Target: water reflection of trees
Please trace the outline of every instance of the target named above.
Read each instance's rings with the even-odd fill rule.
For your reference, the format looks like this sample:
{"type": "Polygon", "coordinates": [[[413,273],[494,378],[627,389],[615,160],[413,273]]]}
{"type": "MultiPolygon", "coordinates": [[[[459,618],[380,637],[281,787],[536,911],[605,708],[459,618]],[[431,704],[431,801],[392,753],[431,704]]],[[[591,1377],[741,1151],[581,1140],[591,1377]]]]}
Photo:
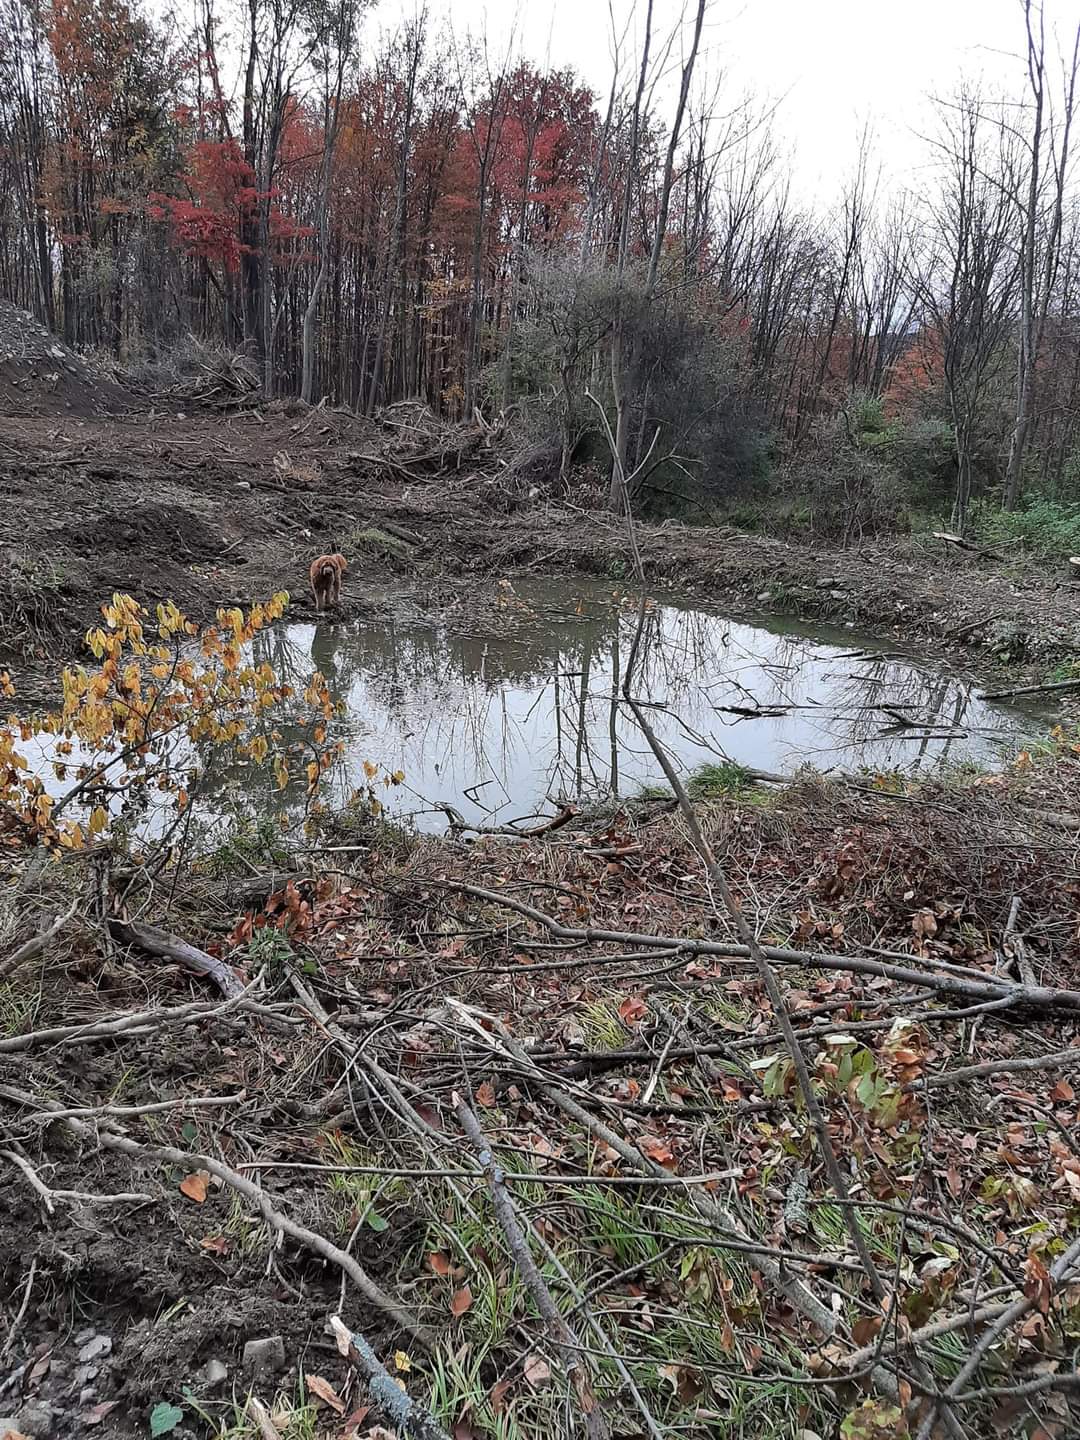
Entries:
{"type": "MultiPolygon", "coordinates": [[[[656,778],[654,762],[618,698],[621,670],[636,617],[632,609],[595,599],[576,608],[539,608],[531,615],[508,606],[504,627],[489,617],[481,633],[454,633],[443,626],[387,622],[376,625],[296,627],[297,648],[308,668],[320,667],[349,713],[354,756],[405,769],[413,791],[433,799],[470,802],[474,812],[529,812],[546,796],[579,799],[656,778]]],[[[768,770],[790,769],[805,759],[823,765],[920,768],[976,749],[986,754],[985,735],[1010,727],[973,698],[964,683],[901,658],[880,655],[854,659],[804,633],[766,630],[666,604],[650,609],[633,690],[652,705],[657,731],[684,768],[724,756],[768,770]],[[915,723],[901,728],[897,715],[915,723]]]]}
{"type": "MultiPolygon", "coordinates": [[[[267,664],[300,698],[313,670],[320,669],[343,708],[347,756],[334,781],[337,800],[364,784],[363,761],[406,772],[406,806],[421,809],[430,801],[450,801],[471,819],[496,813],[502,819],[531,813],[549,797],[581,800],[603,792],[621,793],[658,778],[656,764],[618,696],[637,609],[605,597],[524,609],[515,603],[486,617],[482,630],[456,633],[444,625],[385,621],[349,625],[303,624],[260,631],[253,644],[253,661],[267,664]]],[[[653,724],[678,766],[687,769],[722,757],[770,771],[789,771],[805,760],[824,766],[920,769],[970,753],[989,754],[991,733],[1010,733],[1008,719],[977,701],[963,682],[900,657],[844,650],[797,629],[749,627],[699,610],[665,604],[650,608],[633,687],[638,698],[652,705],[653,724]]],[[[219,762],[207,768],[200,783],[199,806],[212,814],[304,814],[305,792],[299,781],[280,794],[268,769],[219,762]]],[[[267,739],[276,725],[286,746],[299,737],[299,726],[265,718],[267,739]]]]}

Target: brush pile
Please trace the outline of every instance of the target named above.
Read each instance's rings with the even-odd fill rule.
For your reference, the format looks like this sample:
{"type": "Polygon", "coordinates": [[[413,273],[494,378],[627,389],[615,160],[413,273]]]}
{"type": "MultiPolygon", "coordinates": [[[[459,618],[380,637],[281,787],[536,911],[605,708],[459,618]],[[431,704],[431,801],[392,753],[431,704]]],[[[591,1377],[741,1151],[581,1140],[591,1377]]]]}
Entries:
{"type": "Polygon", "coordinates": [[[775,975],[826,1129],[816,1133],[775,1008],[750,955],[716,903],[681,821],[657,800],[591,819],[558,816],[542,833],[416,839],[378,820],[337,820],[324,845],[264,870],[234,848],[152,883],[114,860],[108,883],[160,929],[117,928],[70,888],[71,864],[51,864],[24,882],[4,955],[78,900],[42,958],[30,953],[4,980],[0,1073],[7,1340],[0,1414],[49,1420],[35,1435],[141,1434],[154,1414],[208,1435],[403,1435],[473,1437],[841,1434],[852,1437],[1078,1433],[1080,1401],[1075,1345],[1080,1289],[1078,850],[1080,760],[1063,738],[1054,757],[997,775],[895,790],[810,775],[706,806],[701,822],[775,975]],[[193,942],[218,965],[197,979],[182,951],[161,948],[161,932],[193,942]],[[830,1182],[824,1144],[840,1159],[845,1196],[830,1182]],[[338,1313],[337,1343],[319,1337],[338,1313]]]}

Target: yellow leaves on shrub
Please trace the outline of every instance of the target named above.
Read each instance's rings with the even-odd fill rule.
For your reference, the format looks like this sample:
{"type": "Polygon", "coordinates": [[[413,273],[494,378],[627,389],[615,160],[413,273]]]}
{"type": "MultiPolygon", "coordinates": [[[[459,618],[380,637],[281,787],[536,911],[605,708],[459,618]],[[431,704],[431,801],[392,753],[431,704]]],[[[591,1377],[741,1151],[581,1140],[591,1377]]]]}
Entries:
{"type": "MultiPolygon", "coordinates": [[[[39,839],[76,850],[107,830],[111,818],[92,793],[102,783],[120,791],[147,786],[172,797],[181,811],[190,803],[190,765],[161,764],[163,739],[169,756],[174,735],[198,746],[228,747],[261,766],[272,757],[277,788],[284,789],[290,781],[290,751],[300,749],[300,741],[275,753],[272,747],[281,743],[280,730],[261,719],[294,695],[293,688],[279,681],[270,663],[251,661],[246,647],[258,630],[282,617],[289,600],[283,590],[246,614],[236,607],[219,611],[218,624],[199,632],[173,601],[156,606],[153,618],[131,597],[117,592],[101,609],[104,623],[87,631],[86,644],[98,665],[67,667],[61,674],[62,709],[31,718],[14,718],[0,729],[0,801],[24,822],[31,844],[39,839]],[[74,779],[87,793],[91,812],[58,826],[52,817],[53,801],[18,747],[49,737],[59,737],[44,762],[62,783],[74,779]],[[88,760],[75,768],[75,745],[88,752],[88,760]],[[147,622],[152,643],[143,638],[147,622]]],[[[303,693],[314,714],[307,717],[306,778],[312,798],[340,746],[327,747],[327,731],[335,710],[325,678],[316,671],[303,693]]],[[[0,693],[11,694],[9,676],[0,671],[0,693]]]]}

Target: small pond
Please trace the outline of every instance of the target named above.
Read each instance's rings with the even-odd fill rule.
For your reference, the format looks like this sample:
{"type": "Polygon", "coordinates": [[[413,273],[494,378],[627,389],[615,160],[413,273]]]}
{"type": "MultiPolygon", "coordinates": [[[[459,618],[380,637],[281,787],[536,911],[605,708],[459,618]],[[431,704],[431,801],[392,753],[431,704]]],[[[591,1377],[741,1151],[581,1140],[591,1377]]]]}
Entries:
{"type": "MultiPolygon", "coordinates": [[[[414,619],[290,625],[285,635],[299,672],[319,667],[346,709],[352,783],[359,783],[364,759],[407,776],[391,803],[423,829],[442,829],[447,817],[433,806],[448,802],[472,823],[505,823],[550,810],[552,801],[632,794],[664,779],[630,712],[615,701],[636,624],[636,602],[610,584],[538,580],[501,595],[473,626],[414,619]]],[[[759,623],[736,622],[675,597],[659,596],[652,605],[634,693],[650,703],[652,724],[682,772],[730,763],[788,775],[804,763],[827,770],[926,773],[967,760],[993,767],[1024,738],[1046,728],[1040,715],[979,700],[975,681],[851,632],[772,617],[759,623]]]]}
{"type": "MultiPolygon", "coordinates": [[[[470,824],[505,824],[547,813],[563,799],[581,802],[634,795],[664,778],[632,716],[617,698],[638,616],[635,599],[608,583],[534,581],[473,600],[466,618],[429,620],[418,603],[412,616],[291,623],[260,636],[260,656],[299,691],[314,668],[322,671],[343,711],[344,763],[333,772],[331,802],[342,803],[364,783],[364,763],[405,774],[404,784],[380,792],[391,812],[425,830],[445,829],[449,804],[470,824]]],[[[1046,730],[1046,716],[979,700],[975,680],[851,632],[777,618],[739,623],[676,596],[652,599],[634,689],[678,769],[688,777],[704,766],[738,766],[788,776],[804,763],[825,770],[926,774],[967,761],[994,768],[1025,739],[1046,730]]],[[[244,766],[206,777],[196,809],[206,839],[239,816],[277,815],[282,804],[267,770],[244,766]]],[[[69,788],[51,773],[45,740],[20,747],[55,796],[69,788]]],[[[159,809],[139,824],[143,833],[162,833],[171,815],[159,809]]],[[[294,817],[303,811],[302,785],[284,796],[294,817]]]]}

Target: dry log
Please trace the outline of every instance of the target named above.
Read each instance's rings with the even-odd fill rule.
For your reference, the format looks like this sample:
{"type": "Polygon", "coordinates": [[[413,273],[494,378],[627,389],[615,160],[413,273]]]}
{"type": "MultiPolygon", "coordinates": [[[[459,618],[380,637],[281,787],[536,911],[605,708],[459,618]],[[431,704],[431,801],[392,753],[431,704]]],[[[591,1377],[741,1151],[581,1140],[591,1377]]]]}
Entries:
{"type": "Polygon", "coordinates": [[[961,536],[950,532],[933,532],[933,538],[938,539],[950,545],[976,554],[981,557],[1002,561],[1006,558],[999,553],[975,544],[961,536]]]}

